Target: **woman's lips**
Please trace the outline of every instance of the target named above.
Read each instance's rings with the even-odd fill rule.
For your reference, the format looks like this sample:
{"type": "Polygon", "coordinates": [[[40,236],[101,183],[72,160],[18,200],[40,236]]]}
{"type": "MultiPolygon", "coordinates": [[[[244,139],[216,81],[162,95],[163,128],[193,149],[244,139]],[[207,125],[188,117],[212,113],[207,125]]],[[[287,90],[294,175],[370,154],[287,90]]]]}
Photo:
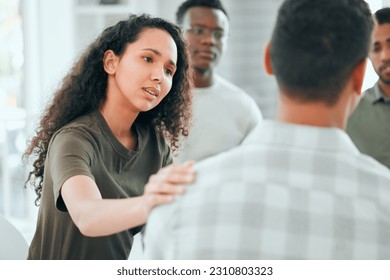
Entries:
{"type": "Polygon", "coordinates": [[[144,92],[145,91],[149,94],[155,97],[158,97],[160,92],[158,89],[154,88],[147,87],[149,88],[143,88],[144,92]]]}

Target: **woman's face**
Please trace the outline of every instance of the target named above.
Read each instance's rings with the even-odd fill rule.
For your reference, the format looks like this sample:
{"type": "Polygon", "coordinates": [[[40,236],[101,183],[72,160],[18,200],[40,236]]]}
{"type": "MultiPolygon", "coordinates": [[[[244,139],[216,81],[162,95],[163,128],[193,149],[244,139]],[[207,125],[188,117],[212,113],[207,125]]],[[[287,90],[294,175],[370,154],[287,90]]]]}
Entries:
{"type": "Polygon", "coordinates": [[[123,106],[137,113],[147,111],[157,106],[168,93],[172,86],[173,76],[176,70],[177,58],[177,47],[171,35],[164,30],[155,28],[147,28],[141,32],[138,40],[130,44],[126,47],[125,51],[120,57],[115,55],[112,51],[107,51],[104,58],[105,69],[108,74],[108,82],[107,99],[116,100],[117,106],[123,106]]]}

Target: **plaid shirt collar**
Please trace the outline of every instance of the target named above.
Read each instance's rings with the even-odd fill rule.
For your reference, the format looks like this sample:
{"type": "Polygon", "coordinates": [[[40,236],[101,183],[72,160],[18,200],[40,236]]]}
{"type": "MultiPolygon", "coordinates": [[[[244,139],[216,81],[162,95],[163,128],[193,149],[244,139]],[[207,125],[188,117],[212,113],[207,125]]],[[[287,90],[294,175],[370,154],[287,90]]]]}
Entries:
{"type": "Polygon", "coordinates": [[[270,120],[263,120],[246,139],[244,143],[249,145],[259,143],[274,145],[294,147],[298,149],[315,149],[332,152],[360,154],[358,150],[349,137],[346,132],[338,128],[327,128],[305,125],[301,125],[281,122],[270,120]]]}

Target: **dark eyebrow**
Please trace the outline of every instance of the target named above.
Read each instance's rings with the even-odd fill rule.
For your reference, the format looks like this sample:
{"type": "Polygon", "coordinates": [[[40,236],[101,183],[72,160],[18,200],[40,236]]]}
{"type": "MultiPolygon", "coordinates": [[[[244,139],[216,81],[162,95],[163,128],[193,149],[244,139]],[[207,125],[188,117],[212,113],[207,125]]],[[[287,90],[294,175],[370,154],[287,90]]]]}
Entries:
{"type": "MultiPolygon", "coordinates": [[[[373,45],[380,45],[380,41],[373,41],[373,45]]],[[[386,39],[385,42],[388,43],[390,42],[390,37],[386,39]]]]}
{"type": "MultiPolygon", "coordinates": [[[[210,29],[209,27],[203,24],[201,24],[195,23],[190,26],[195,27],[199,27],[206,28],[210,29]]],[[[224,28],[217,26],[219,27],[213,28],[210,30],[216,30],[225,31],[224,28]]]]}
{"type": "MultiPolygon", "coordinates": [[[[146,48],[142,50],[151,51],[154,53],[158,56],[162,56],[161,52],[158,51],[158,50],[151,48],[146,48]]],[[[169,64],[170,64],[175,67],[176,67],[176,64],[171,60],[169,60],[169,64]]]]}

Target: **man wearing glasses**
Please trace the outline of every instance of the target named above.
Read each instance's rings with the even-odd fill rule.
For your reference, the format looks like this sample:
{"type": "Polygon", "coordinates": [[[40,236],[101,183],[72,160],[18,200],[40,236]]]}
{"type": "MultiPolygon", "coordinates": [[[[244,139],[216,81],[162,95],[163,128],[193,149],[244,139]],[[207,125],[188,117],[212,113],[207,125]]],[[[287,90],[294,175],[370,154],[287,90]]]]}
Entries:
{"type": "Polygon", "coordinates": [[[176,159],[179,163],[188,160],[200,160],[230,149],[240,144],[249,133],[262,119],[262,115],[258,106],[252,98],[240,88],[216,74],[215,70],[226,46],[229,28],[229,21],[227,13],[219,0],[188,0],[181,4],[176,13],[177,23],[184,29],[184,35],[188,42],[191,55],[194,74],[193,125],[187,142],[183,143],[183,148],[176,159]]]}

